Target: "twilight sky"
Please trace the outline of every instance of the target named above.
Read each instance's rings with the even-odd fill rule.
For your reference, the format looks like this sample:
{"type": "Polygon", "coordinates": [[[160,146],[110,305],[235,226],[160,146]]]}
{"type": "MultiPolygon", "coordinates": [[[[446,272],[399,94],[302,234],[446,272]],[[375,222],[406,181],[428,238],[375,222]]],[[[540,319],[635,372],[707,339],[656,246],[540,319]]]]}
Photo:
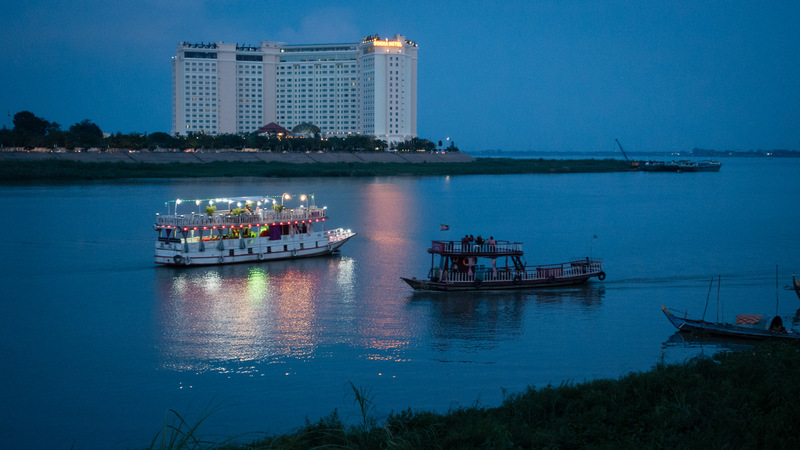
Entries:
{"type": "Polygon", "coordinates": [[[4,1],[0,7],[0,126],[13,127],[10,116],[25,109],[64,128],[88,118],[106,132],[170,132],[171,122],[171,61],[179,41],[253,44],[268,40],[292,44],[356,42],[373,33],[388,38],[400,33],[419,44],[418,89],[418,135],[435,141],[449,137],[465,152],[492,149],[550,151],[615,151],[618,137],[628,151],[686,151],[695,147],[719,149],[800,149],[800,1],[683,1],[539,1],[403,1],[139,0],[72,0],[4,1]]]}

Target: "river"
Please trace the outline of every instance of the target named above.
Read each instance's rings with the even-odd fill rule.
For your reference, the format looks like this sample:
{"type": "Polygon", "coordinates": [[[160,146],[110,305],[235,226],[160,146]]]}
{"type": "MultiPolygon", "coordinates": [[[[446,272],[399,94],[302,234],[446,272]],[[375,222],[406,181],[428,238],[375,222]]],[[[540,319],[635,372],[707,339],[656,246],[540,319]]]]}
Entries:
{"type": "MultiPolygon", "coordinates": [[[[361,421],[352,386],[368,394],[376,419],[404,409],[440,411],[471,405],[496,406],[507,395],[527,388],[614,377],[737,346],[729,343],[682,340],[659,310],[662,304],[700,317],[709,298],[707,317],[730,320],[738,313],[778,313],[800,330],[799,301],[786,287],[800,267],[799,219],[800,159],[728,158],[719,173],[639,173],[351,178],[121,180],[113,182],[0,186],[0,205],[6,218],[0,275],[4,290],[0,320],[3,398],[0,425],[7,448],[145,448],[175,410],[191,424],[204,418],[198,434],[215,441],[233,436],[246,441],[265,433],[284,433],[334,412],[353,425],[361,421]],[[359,234],[332,257],[237,266],[170,268],[153,265],[154,218],[167,200],[279,194],[314,194],[318,206],[327,206],[330,226],[351,228],[359,234]],[[458,240],[466,233],[524,242],[528,264],[551,263],[585,256],[602,257],[607,279],[582,286],[530,292],[414,293],[399,276],[426,276],[431,261],[426,249],[434,239],[458,240]],[[719,292],[708,289],[711,278],[721,277],[719,292]]],[[[194,204],[179,206],[192,213],[194,204]]]]}

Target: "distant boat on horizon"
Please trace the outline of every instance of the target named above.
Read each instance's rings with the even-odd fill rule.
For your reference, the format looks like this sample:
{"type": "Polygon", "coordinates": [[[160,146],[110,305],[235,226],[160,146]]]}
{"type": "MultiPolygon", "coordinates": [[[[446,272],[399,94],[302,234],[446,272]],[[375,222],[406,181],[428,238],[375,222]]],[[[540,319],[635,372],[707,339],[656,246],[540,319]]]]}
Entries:
{"type": "Polygon", "coordinates": [[[718,161],[707,160],[696,162],[685,160],[667,162],[661,161],[642,161],[638,166],[638,170],[652,172],[717,172],[721,169],[722,163],[718,161]]]}

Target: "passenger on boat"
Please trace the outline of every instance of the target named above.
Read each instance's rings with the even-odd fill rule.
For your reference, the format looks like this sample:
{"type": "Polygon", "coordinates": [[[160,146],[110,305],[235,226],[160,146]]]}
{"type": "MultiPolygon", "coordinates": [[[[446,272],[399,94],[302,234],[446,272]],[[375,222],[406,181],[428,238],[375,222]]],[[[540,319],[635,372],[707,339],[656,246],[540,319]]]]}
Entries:
{"type": "Polygon", "coordinates": [[[484,240],[480,234],[475,240],[475,242],[479,247],[483,245],[484,244],[484,240]]]}
{"type": "Polygon", "coordinates": [[[494,251],[496,247],[496,242],[493,237],[494,236],[490,236],[489,240],[487,241],[490,251],[494,251]]]}

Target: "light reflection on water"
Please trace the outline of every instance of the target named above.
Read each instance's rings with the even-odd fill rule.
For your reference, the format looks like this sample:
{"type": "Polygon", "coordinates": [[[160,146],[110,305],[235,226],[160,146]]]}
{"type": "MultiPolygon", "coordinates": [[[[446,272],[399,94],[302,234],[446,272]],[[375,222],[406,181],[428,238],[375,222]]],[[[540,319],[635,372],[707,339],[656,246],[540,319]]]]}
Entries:
{"type": "Polygon", "coordinates": [[[258,372],[257,365],[285,358],[311,359],[320,342],[318,306],[323,293],[353,300],[353,261],[349,257],[334,257],[295,261],[293,265],[279,262],[266,265],[240,265],[158,271],[156,285],[160,319],[163,332],[161,346],[162,366],[171,370],[210,371],[245,373],[258,372]],[[324,280],[334,272],[336,281],[334,292],[328,292],[331,285],[324,280]]]}
{"type": "Polygon", "coordinates": [[[523,291],[495,291],[461,292],[456,295],[444,292],[413,292],[409,300],[413,304],[418,304],[430,309],[434,347],[443,350],[450,350],[455,344],[463,351],[471,352],[494,348],[498,341],[513,339],[524,333],[526,314],[546,317],[548,306],[556,309],[561,313],[570,312],[578,314],[600,307],[605,291],[602,285],[587,284],[582,286],[555,290],[523,291]],[[526,312],[526,308],[534,308],[533,312],[526,312]]]}

